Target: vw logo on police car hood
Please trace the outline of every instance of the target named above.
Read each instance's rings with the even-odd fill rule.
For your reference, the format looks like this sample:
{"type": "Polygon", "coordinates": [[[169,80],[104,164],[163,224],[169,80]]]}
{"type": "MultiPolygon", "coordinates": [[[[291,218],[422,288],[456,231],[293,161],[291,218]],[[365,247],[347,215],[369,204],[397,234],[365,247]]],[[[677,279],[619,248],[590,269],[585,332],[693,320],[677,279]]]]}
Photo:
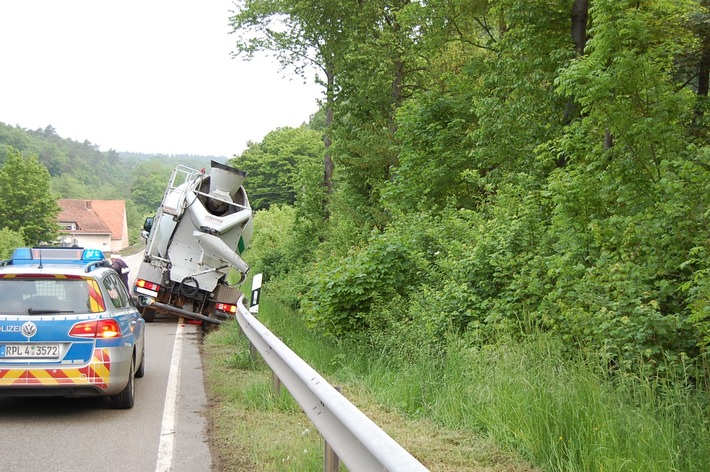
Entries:
{"type": "Polygon", "coordinates": [[[21,333],[25,336],[29,338],[33,337],[37,332],[37,328],[36,324],[30,321],[29,321],[25,323],[24,323],[21,328],[21,333]]]}

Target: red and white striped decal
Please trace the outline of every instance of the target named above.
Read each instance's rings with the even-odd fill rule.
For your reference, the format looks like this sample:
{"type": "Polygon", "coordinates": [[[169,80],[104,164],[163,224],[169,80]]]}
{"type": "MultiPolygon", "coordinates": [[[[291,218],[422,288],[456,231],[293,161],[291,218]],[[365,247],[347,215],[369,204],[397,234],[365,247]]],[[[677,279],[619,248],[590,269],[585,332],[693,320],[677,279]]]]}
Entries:
{"type": "Polygon", "coordinates": [[[86,366],[78,369],[74,368],[28,369],[20,368],[0,369],[0,386],[30,386],[45,385],[49,386],[56,385],[94,385],[100,388],[107,388],[110,375],[111,364],[108,349],[95,349],[91,362],[86,366]]]}

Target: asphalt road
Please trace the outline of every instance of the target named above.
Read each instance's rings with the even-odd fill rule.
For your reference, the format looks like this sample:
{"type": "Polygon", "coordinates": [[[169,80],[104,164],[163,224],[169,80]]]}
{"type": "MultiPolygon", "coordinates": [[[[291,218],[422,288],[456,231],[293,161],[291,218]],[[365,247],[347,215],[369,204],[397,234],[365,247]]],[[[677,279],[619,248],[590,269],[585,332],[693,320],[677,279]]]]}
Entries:
{"type": "MultiPolygon", "coordinates": [[[[114,472],[118,470],[134,472],[198,472],[211,470],[211,458],[206,440],[206,422],[203,414],[206,404],[199,347],[200,326],[181,323],[176,317],[166,316],[146,325],[146,370],[144,378],[136,379],[136,403],[131,410],[113,410],[106,398],[0,398],[0,471],[35,472],[114,472]]],[[[138,271],[132,256],[125,259],[132,268],[131,276],[138,271]]]]}

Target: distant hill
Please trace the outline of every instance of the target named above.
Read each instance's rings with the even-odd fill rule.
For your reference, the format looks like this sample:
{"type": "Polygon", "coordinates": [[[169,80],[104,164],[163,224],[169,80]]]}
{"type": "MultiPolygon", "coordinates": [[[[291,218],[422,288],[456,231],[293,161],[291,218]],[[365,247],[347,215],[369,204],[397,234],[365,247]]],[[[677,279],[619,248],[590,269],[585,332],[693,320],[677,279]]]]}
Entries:
{"type": "Polygon", "coordinates": [[[87,140],[80,142],[59,136],[51,125],[43,129],[31,130],[15,126],[11,126],[0,122],[0,164],[4,163],[9,146],[17,149],[23,153],[36,155],[52,176],[53,190],[63,198],[112,198],[131,199],[130,192],[125,191],[131,188],[136,173],[154,172],[169,175],[169,170],[179,164],[197,168],[208,167],[211,160],[225,163],[228,157],[219,156],[174,155],[121,152],[111,149],[104,152],[100,151],[98,145],[87,140]]]}
{"type": "Polygon", "coordinates": [[[228,157],[222,156],[203,156],[187,154],[170,155],[168,154],[151,154],[135,152],[119,152],[120,157],[129,165],[147,161],[154,159],[159,159],[164,162],[170,164],[170,167],[175,167],[175,165],[180,164],[195,168],[200,168],[205,166],[209,166],[210,161],[215,161],[223,164],[227,162],[228,157]]]}

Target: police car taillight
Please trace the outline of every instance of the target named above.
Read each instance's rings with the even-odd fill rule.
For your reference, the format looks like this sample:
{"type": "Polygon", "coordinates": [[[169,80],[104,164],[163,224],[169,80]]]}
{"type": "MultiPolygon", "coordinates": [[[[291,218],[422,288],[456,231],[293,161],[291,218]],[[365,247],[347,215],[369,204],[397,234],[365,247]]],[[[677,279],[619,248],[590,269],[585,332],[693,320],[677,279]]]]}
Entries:
{"type": "Polygon", "coordinates": [[[219,310],[229,313],[234,314],[236,313],[237,309],[236,305],[221,303],[216,303],[215,306],[216,309],[219,310]]]}
{"type": "Polygon", "coordinates": [[[88,321],[77,323],[72,327],[69,333],[70,336],[86,338],[111,338],[120,336],[121,332],[120,327],[115,319],[103,319],[101,320],[88,321]]]}

